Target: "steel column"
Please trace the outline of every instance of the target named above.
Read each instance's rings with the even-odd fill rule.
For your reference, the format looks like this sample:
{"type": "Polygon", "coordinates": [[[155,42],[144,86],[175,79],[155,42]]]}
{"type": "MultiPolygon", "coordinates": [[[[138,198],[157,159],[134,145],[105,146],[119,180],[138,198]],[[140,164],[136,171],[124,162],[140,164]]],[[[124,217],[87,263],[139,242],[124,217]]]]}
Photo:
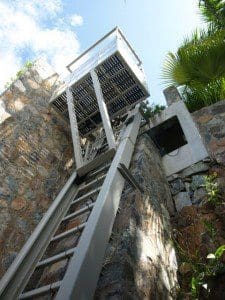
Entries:
{"type": "Polygon", "coordinates": [[[66,89],[67,101],[68,109],[70,122],[72,137],[74,153],[76,168],[78,168],[82,167],[83,163],[83,161],[81,151],[80,138],[79,133],[78,126],[75,109],[72,91],[70,90],[72,89],[68,88],[66,89]]]}
{"type": "Polygon", "coordinates": [[[100,113],[101,115],[102,121],[106,136],[109,147],[110,148],[115,148],[116,146],[115,138],[114,135],[111,124],[107,108],[103,95],[99,80],[96,72],[94,71],[96,70],[93,70],[90,72],[93,83],[94,88],[98,104],[100,113]]]}

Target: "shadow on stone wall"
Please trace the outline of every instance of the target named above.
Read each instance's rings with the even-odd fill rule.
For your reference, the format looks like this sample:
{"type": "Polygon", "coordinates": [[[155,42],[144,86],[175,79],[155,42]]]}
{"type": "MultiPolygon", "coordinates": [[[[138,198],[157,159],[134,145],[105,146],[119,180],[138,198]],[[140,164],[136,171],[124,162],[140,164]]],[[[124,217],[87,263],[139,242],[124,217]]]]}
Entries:
{"type": "Polygon", "coordinates": [[[95,299],[108,299],[111,297],[116,297],[116,299],[174,299],[177,287],[177,280],[176,276],[177,266],[175,253],[171,239],[171,231],[168,210],[174,209],[168,184],[161,165],[161,159],[156,149],[150,139],[147,135],[142,135],[138,140],[135,152],[132,161],[131,170],[135,177],[145,190],[144,194],[134,190],[128,185],[126,185],[120,202],[120,207],[115,221],[111,238],[106,250],[105,259],[95,296],[95,299]]]}
{"type": "Polygon", "coordinates": [[[50,98],[53,90],[53,86],[51,82],[47,80],[43,81],[34,68],[28,71],[0,96],[0,183],[0,277],[5,272],[31,233],[34,228],[38,223],[65,182],[71,173],[73,163],[72,156],[72,144],[69,129],[66,123],[48,104],[50,98]]]}

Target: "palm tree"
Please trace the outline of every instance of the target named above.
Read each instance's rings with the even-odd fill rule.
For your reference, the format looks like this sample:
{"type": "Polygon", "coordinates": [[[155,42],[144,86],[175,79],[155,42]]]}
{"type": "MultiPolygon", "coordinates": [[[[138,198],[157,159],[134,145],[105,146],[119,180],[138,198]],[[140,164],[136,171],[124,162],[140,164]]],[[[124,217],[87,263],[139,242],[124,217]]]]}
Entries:
{"type": "Polygon", "coordinates": [[[206,22],[214,25],[217,29],[221,29],[225,28],[225,4],[224,0],[200,0],[199,2],[199,6],[203,17],[205,21],[206,22]]]}
{"type": "MultiPolygon", "coordinates": [[[[208,105],[225,98],[225,27],[220,26],[213,23],[212,18],[213,15],[212,8],[214,8],[214,14],[221,14],[221,0],[206,0],[199,3],[200,7],[204,17],[208,16],[209,27],[205,30],[196,30],[191,37],[186,39],[178,50],[176,54],[170,53],[167,56],[163,71],[163,79],[167,86],[172,85],[179,86],[190,112],[202,107],[208,105]],[[215,6],[208,6],[213,3],[215,6]]],[[[222,6],[225,7],[225,2],[222,6]]]]}

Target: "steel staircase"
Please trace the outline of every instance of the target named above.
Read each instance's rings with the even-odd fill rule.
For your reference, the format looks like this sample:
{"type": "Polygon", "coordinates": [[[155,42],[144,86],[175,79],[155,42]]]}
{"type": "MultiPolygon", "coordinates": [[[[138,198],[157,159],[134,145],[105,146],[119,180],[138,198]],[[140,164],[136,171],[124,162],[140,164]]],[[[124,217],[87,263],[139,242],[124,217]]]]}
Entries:
{"type": "Polygon", "coordinates": [[[110,235],[119,204],[121,195],[126,178],[135,188],[141,189],[128,170],[142,119],[138,106],[129,113],[120,131],[116,149],[109,149],[104,137],[101,133],[99,140],[90,148],[86,150],[86,161],[90,164],[94,159],[96,164],[91,166],[91,172],[88,168],[82,170],[82,176],[78,176],[77,171],[72,174],[39,224],[3,278],[0,284],[0,300],[25,299],[82,299],[86,300],[92,299],[94,294],[101,269],[105,251],[110,235]],[[105,157],[105,159],[95,159],[98,157],[105,157]]]}

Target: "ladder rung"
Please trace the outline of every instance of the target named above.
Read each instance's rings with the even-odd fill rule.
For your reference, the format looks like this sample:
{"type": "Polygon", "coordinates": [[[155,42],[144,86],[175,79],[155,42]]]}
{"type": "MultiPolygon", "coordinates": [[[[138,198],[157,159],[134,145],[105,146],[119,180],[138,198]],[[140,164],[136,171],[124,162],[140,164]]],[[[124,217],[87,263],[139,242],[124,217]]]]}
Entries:
{"type": "Polygon", "coordinates": [[[55,236],[51,239],[51,242],[61,239],[68,236],[69,235],[73,234],[80,231],[85,227],[86,223],[86,222],[73,228],[62,233],[55,236]]]}
{"type": "Polygon", "coordinates": [[[94,203],[90,203],[92,204],[86,204],[86,207],[84,207],[75,212],[68,215],[62,220],[62,222],[65,221],[67,221],[76,217],[83,214],[83,213],[88,211],[92,209],[94,205],[94,203]]]}
{"type": "Polygon", "coordinates": [[[93,180],[85,185],[80,187],[78,191],[79,192],[84,190],[87,189],[93,185],[97,183],[106,177],[106,174],[105,174],[101,176],[100,176],[97,178],[93,180]]]}
{"type": "Polygon", "coordinates": [[[58,281],[48,285],[44,286],[41,287],[27,292],[22,293],[19,297],[19,299],[33,299],[35,297],[40,296],[53,292],[57,291],[59,289],[61,282],[62,281],[58,281]]]}
{"type": "Polygon", "coordinates": [[[71,205],[78,204],[80,202],[81,202],[86,199],[92,196],[98,192],[100,191],[101,187],[98,187],[98,188],[78,198],[72,201],[71,205]]]}
{"type": "Polygon", "coordinates": [[[106,143],[102,145],[97,149],[98,151],[108,146],[108,143],[106,143]]]}
{"type": "Polygon", "coordinates": [[[93,172],[88,174],[88,177],[92,177],[95,176],[105,170],[109,168],[111,164],[108,164],[103,167],[95,171],[93,171],[93,172]]]}
{"type": "Polygon", "coordinates": [[[72,249],[67,250],[58,254],[48,258],[41,261],[37,264],[36,268],[38,268],[49,265],[50,264],[52,264],[65,258],[69,257],[73,255],[76,248],[72,248],[72,249]]]}

